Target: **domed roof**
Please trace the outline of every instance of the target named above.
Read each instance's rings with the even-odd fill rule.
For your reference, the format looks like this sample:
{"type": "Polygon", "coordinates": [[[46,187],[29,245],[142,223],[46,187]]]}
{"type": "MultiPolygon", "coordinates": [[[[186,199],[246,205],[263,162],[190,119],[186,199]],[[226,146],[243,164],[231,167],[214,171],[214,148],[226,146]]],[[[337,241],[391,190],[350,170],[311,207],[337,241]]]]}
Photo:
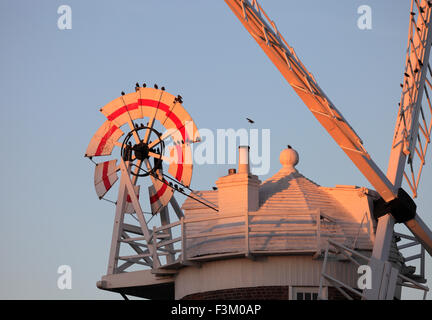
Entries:
{"type": "Polygon", "coordinates": [[[283,208],[286,210],[316,210],[316,209],[340,212],[345,211],[338,201],[328,194],[317,184],[311,180],[303,176],[295,167],[299,161],[298,152],[289,146],[281,151],[280,156],[280,160],[282,167],[277,173],[262,183],[260,190],[260,210],[279,210],[283,208]]]}

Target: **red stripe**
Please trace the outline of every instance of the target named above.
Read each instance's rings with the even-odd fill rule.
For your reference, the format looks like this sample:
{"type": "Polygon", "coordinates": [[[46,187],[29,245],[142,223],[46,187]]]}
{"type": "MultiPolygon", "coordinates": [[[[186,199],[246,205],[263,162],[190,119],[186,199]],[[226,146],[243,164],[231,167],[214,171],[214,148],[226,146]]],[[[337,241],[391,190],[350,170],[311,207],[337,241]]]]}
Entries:
{"type": "Polygon", "coordinates": [[[185,141],[189,140],[186,131],[183,127],[183,125],[181,121],[174,113],[170,112],[170,106],[167,105],[161,102],[158,103],[158,101],[147,99],[139,99],[138,101],[139,105],[144,106],[149,106],[164,111],[167,117],[168,118],[172,121],[173,121],[176,126],[176,127],[180,132],[182,135],[183,140],[185,141]]]}
{"type": "Polygon", "coordinates": [[[163,183],[162,187],[158,190],[156,194],[150,197],[150,200],[151,204],[152,204],[158,200],[165,192],[167,188],[167,184],[165,183],[163,183]]]}
{"type": "MultiPolygon", "coordinates": [[[[128,193],[126,201],[130,203],[132,202],[130,195],[128,193]]],[[[139,193],[137,196],[137,197],[139,201],[139,193]]]]}
{"type": "Polygon", "coordinates": [[[138,109],[138,103],[136,102],[128,105],[126,105],[118,109],[109,115],[107,118],[111,121],[122,115],[124,113],[128,111],[132,111],[133,110],[138,109]]]}
{"type": "Polygon", "coordinates": [[[175,123],[176,127],[180,132],[184,141],[190,140],[187,134],[185,129],[181,130],[183,126],[181,121],[174,113],[170,112],[170,107],[164,103],[149,99],[139,99],[138,102],[133,103],[123,106],[107,116],[108,120],[112,121],[116,119],[129,110],[129,111],[134,110],[138,108],[138,106],[147,106],[155,108],[164,111],[168,118],[175,123]]]}
{"type": "Polygon", "coordinates": [[[107,174],[108,174],[109,161],[105,162],[104,161],[103,166],[102,177],[103,181],[106,191],[108,191],[110,189],[111,185],[107,174]]]}
{"type": "Polygon", "coordinates": [[[176,180],[180,181],[183,173],[183,149],[181,145],[176,145],[177,152],[178,156],[178,160],[176,176],[176,180]]]}
{"type": "Polygon", "coordinates": [[[117,126],[113,125],[112,126],[105,134],[100,141],[96,151],[95,156],[101,155],[102,152],[107,142],[113,134],[118,128],[117,126]]]}
{"type": "MultiPolygon", "coordinates": [[[[170,107],[164,103],[153,100],[147,99],[139,99],[139,105],[145,106],[149,106],[155,108],[159,105],[159,109],[165,112],[166,116],[176,125],[176,127],[180,132],[184,141],[189,141],[188,136],[186,131],[181,121],[174,113],[170,112],[170,107]]],[[[175,175],[176,180],[180,180],[182,176],[183,172],[183,161],[179,161],[177,167],[176,177],[175,175]]],[[[181,146],[176,145],[176,149],[177,147],[178,158],[182,159],[181,146]],[[180,148],[180,153],[179,151],[180,148]]]]}

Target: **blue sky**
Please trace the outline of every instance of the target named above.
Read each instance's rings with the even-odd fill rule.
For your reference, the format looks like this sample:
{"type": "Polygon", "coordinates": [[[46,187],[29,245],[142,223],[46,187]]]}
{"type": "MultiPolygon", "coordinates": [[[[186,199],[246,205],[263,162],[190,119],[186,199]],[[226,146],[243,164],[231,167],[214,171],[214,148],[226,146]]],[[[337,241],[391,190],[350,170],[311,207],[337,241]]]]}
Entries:
{"type": "MultiPolygon", "coordinates": [[[[0,191],[0,232],[3,237],[0,248],[3,263],[0,269],[0,298],[47,299],[81,299],[118,298],[118,296],[98,290],[95,284],[106,271],[114,211],[109,203],[97,200],[93,185],[93,165],[82,156],[91,137],[104,120],[98,109],[120,95],[120,91],[131,92],[136,81],[164,85],[170,93],[183,95],[185,106],[200,128],[248,128],[245,116],[256,120],[255,129],[271,129],[271,171],[261,181],[279,170],[278,152],[289,143],[300,153],[299,171],[324,187],[339,184],[371,186],[319,124],[222,0],[117,1],[83,0],[46,1],[4,0],[0,2],[0,71],[1,108],[0,135],[2,149],[0,191]],[[57,289],[57,267],[64,264],[71,265],[73,272],[73,290],[57,289]],[[72,8],[72,30],[59,30],[57,8],[65,3],[72,8]]],[[[290,1],[262,0],[262,5],[286,39],[332,101],[362,138],[368,151],[379,166],[386,172],[402,82],[409,14],[409,0],[290,1]],[[372,7],[373,30],[359,30],[357,8],[365,4],[372,7]]],[[[223,165],[195,166],[192,186],[196,189],[208,189],[231,166],[223,165]]],[[[432,188],[432,170],[429,165],[424,171],[417,205],[424,220],[432,227],[432,198],[427,196],[432,188]]],[[[427,260],[427,271],[431,277],[431,259],[427,260]]]]}

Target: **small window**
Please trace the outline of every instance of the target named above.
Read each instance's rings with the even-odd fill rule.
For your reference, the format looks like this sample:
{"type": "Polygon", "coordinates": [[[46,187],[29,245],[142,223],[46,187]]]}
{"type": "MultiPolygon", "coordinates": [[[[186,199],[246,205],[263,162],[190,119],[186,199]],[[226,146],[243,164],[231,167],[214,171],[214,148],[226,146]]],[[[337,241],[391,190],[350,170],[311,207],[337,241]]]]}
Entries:
{"type": "Polygon", "coordinates": [[[292,298],[296,300],[318,300],[318,288],[312,287],[294,287],[293,289],[293,293],[292,298]]]}

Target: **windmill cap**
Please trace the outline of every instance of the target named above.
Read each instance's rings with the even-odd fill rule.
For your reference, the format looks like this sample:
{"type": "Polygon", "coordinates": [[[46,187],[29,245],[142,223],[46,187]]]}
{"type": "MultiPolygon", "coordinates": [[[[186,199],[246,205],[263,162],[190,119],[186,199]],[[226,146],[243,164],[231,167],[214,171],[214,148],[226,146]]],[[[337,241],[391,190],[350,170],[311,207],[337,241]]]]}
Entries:
{"type": "Polygon", "coordinates": [[[280,162],[284,168],[285,167],[292,168],[298,164],[299,160],[299,156],[297,152],[298,151],[296,151],[290,147],[289,147],[286,149],[282,150],[282,151],[279,158],[280,162]]]}

